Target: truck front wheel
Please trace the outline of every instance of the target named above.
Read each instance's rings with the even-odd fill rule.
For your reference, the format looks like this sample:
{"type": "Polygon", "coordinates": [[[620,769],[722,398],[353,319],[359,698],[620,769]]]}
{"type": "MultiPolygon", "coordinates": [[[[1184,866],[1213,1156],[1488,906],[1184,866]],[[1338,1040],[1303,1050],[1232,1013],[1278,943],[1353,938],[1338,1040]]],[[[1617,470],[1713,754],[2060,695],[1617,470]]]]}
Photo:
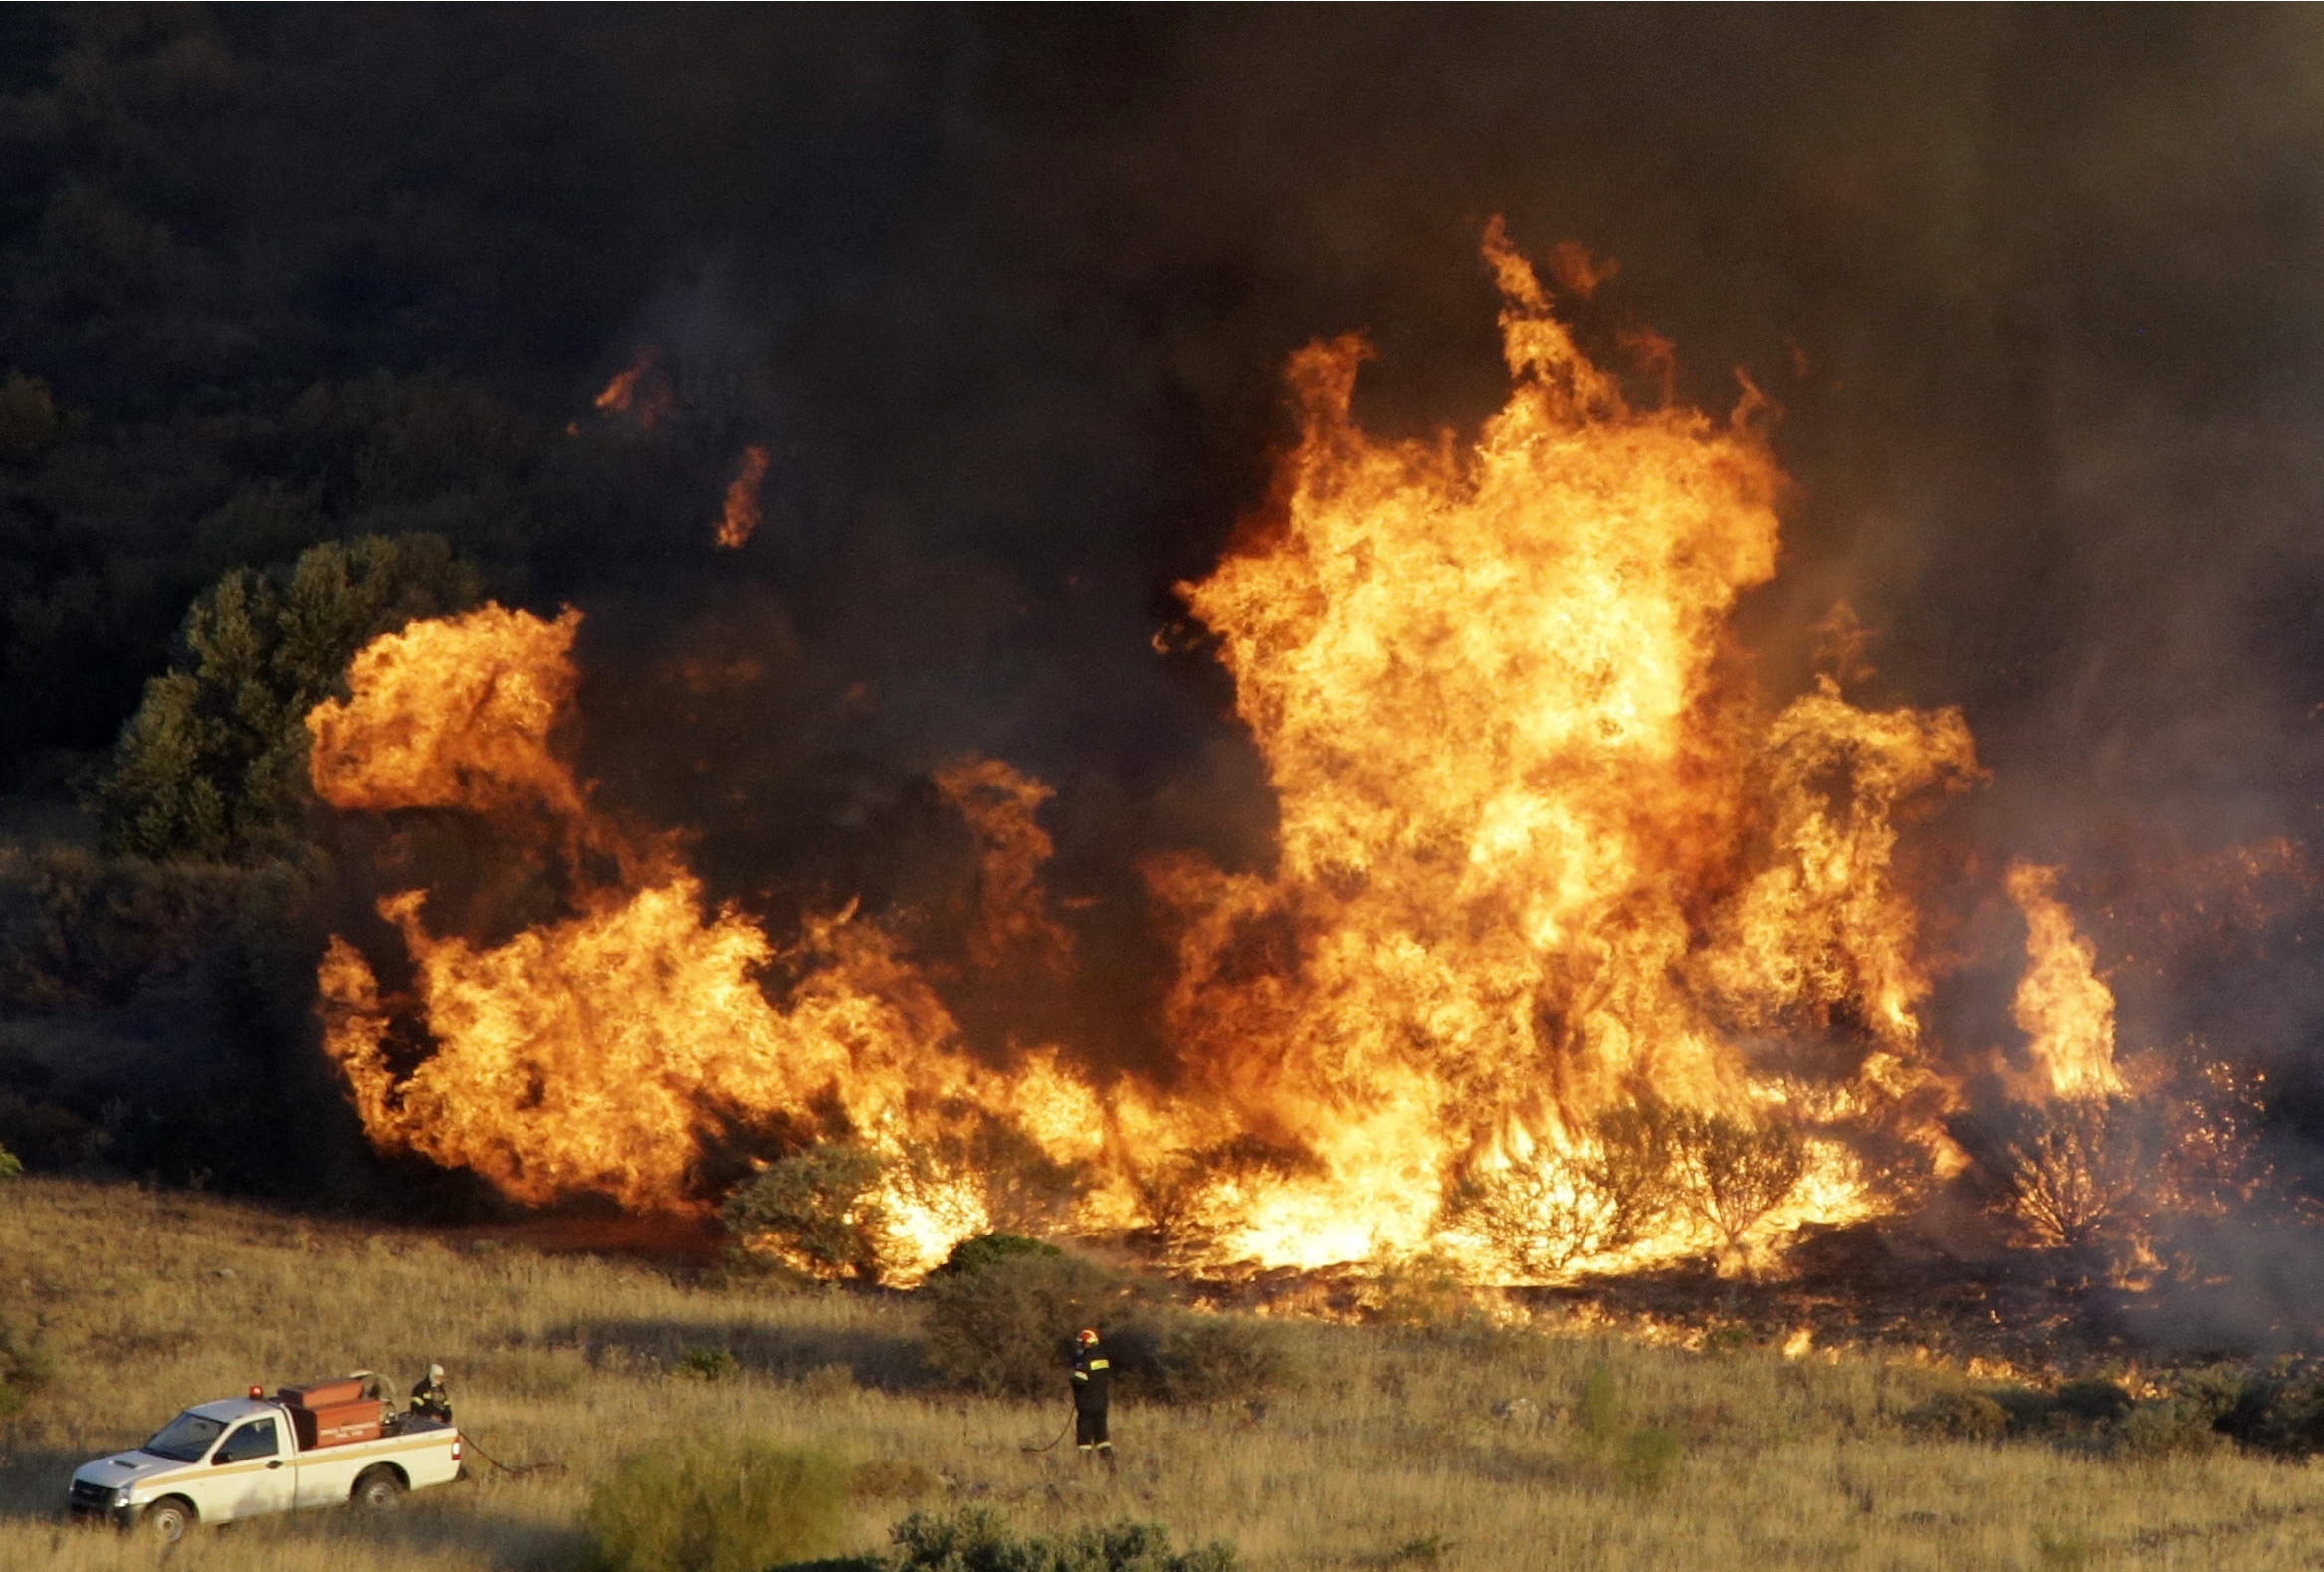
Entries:
{"type": "Polygon", "coordinates": [[[184,1538],[197,1519],[191,1502],[181,1497],[171,1496],[156,1501],[146,1508],[141,1517],[140,1524],[148,1536],[166,1544],[175,1544],[184,1538]]]}
{"type": "Polygon", "coordinates": [[[351,1503],[360,1508],[375,1511],[392,1507],[406,1488],[403,1479],[393,1468],[382,1465],[369,1468],[357,1477],[352,1488],[351,1503]]]}

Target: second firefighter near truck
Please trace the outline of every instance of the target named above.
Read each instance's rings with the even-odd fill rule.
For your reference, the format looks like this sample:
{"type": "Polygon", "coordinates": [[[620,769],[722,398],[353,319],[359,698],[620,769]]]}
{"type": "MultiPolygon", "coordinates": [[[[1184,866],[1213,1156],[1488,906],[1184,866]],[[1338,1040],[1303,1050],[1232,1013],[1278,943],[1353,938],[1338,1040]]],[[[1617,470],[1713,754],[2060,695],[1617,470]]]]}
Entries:
{"type": "Polygon", "coordinates": [[[1086,1460],[1094,1454],[1103,1458],[1110,1469],[1116,1464],[1108,1431],[1111,1367],[1096,1330],[1087,1327],[1078,1334],[1076,1358],[1072,1370],[1076,1441],[1080,1454],[1086,1460]]]}

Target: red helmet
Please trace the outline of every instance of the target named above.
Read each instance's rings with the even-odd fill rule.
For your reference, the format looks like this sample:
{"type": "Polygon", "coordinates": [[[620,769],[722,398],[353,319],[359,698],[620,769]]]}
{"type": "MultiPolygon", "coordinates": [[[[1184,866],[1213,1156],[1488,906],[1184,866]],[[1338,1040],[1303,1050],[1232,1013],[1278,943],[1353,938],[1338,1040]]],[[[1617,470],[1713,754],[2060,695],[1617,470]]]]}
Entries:
{"type": "Polygon", "coordinates": [[[1094,1344],[1099,1341],[1099,1334],[1094,1328],[1084,1328],[1078,1334],[1078,1342],[1085,1346],[1094,1344]]]}

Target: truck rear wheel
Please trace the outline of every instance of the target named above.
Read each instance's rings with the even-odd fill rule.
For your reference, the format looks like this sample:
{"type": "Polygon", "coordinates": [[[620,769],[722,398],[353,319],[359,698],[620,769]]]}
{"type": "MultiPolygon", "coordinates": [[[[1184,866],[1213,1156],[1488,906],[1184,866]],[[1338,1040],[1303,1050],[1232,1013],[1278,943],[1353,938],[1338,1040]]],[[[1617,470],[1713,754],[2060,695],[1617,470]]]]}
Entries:
{"type": "Polygon", "coordinates": [[[366,1510],[379,1511],[393,1507],[406,1487],[402,1478],[394,1469],[381,1465],[366,1469],[354,1482],[350,1498],[353,1505],[366,1510]]]}
{"type": "Polygon", "coordinates": [[[197,1519],[191,1502],[182,1497],[170,1496],[152,1503],[142,1514],[140,1524],[148,1536],[166,1544],[175,1544],[184,1538],[197,1519]]]}

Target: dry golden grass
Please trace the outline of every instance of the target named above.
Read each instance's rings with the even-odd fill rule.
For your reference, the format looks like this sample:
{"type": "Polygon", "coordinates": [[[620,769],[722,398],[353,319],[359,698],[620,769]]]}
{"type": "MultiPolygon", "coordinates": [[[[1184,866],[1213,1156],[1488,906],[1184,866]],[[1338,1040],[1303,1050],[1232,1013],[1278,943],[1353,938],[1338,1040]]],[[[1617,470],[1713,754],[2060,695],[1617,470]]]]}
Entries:
{"type": "Polygon", "coordinates": [[[72,1465],[142,1438],[184,1403],[367,1365],[407,1380],[431,1357],[449,1366],[464,1425],[503,1461],[561,1460],[567,1471],[509,1480],[494,1476],[418,1496],[384,1519],[331,1510],[203,1531],[165,1560],[172,1569],[260,1572],[571,1568],[583,1549],[576,1525],[589,1483],[625,1448],[710,1431],[828,1445],[876,1468],[885,1489],[855,1502],[850,1542],[870,1549],[905,1509],[971,1500],[1002,1504],[1027,1529],[1134,1516],[1166,1520],[1181,1540],[1232,1539],[1253,1568],[1637,1569],[2313,1568],[2324,1556],[2324,1471],[2224,1454],[2114,1463],[2025,1443],[2001,1448],[1914,1440],[1895,1417],[1956,1377],[1867,1359],[1786,1361],[1768,1350],[1689,1354],[1590,1334],[1509,1333],[1424,1337],[1319,1324],[1296,1328],[1304,1379],[1260,1413],[1118,1408],[1119,1477],[1084,1472],[1070,1454],[1021,1451],[1054,1435],[1064,1410],[958,1398],[917,1387],[913,1312],[895,1300],[684,1286],[641,1264],[512,1250],[453,1249],[423,1234],[319,1224],[202,1199],[38,1179],[0,1185],[0,1301],[44,1319],[63,1377],[0,1427],[0,1569],[155,1567],[159,1551],[106,1529],[69,1526],[57,1510],[72,1465]],[[1664,1426],[1685,1439],[1685,1452],[1658,1489],[1627,1484],[1574,1413],[1591,1368],[1612,1371],[1621,1427],[1664,1426]],[[686,1349],[730,1348],[742,1373],[711,1382],[679,1372],[686,1349]],[[1539,1422],[1495,1420],[1492,1405],[1521,1397],[1540,1406],[1539,1422]]]}

